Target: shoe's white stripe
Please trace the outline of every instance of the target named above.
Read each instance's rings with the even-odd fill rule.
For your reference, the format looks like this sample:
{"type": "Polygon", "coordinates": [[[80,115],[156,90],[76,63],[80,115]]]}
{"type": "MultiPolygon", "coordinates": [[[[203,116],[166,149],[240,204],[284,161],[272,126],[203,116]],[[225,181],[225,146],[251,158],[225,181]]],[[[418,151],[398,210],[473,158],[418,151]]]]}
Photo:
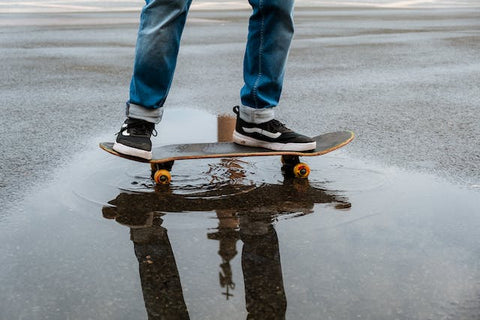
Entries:
{"type": "Polygon", "coordinates": [[[126,155],[133,156],[149,160],[153,159],[152,158],[152,153],[153,152],[144,150],[138,149],[132,147],[126,146],[120,143],[115,142],[113,148],[113,150],[126,155]]]}
{"type": "Polygon", "coordinates": [[[248,136],[243,135],[239,133],[235,130],[233,133],[233,141],[238,144],[254,147],[260,147],[278,151],[307,151],[312,150],[316,148],[316,141],[305,143],[277,143],[265,141],[258,140],[248,136]]]}
{"type": "MultiPolygon", "coordinates": [[[[121,133],[122,136],[130,136],[130,133],[126,130],[122,130],[121,133]]],[[[122,127],[122,129],[126,129],[128,126],[127,124],[123,124],[122,127]]]]}
{"type": "Polygon", "coordinates": [[[248,133],[258,133],[267,137],[274,139],[276,139],[281,136],[281,133],[279,132],[274,133],[258,128],[250,128],[242,127],[243,130],[248,133]]]}

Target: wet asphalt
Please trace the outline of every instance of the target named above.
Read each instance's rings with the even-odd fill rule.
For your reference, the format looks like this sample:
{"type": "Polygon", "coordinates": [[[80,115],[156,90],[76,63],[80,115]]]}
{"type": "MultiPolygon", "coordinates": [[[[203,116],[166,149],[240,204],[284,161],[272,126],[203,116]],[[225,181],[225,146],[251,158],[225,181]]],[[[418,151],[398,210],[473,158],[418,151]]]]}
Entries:
{"type": "MultiPolygon", "coordinates": [[[[169,310],[174,316],[201,319],[244,319],[249,312],[253,317],[284,316],[289,319],[314,319],[319,315],[327,319],[476,319],[479,313],[478,218],[480,171],[480,71],[480,8],[417,9],[301,8],[296,9],[296,34],[290,55],[278,118],[309,135],[347,129],[357,133],[354,142],[328,156],[309,159],[312,171],[309,181],[284,180],[274,159],[184,162],[175,163],[171,189],[154,188],[147,167],[109,155],[98,149],[98,141],[112,140],[123,119],[138,24],[138,12],[0,14],[0,55],[3,75],[0,79],[1,129],[0,224],[0,319],[145,319],[169,310]]],[[[154,144],[216,140],[216,114],[229,113],[238,100],[248,11],[191,11],[164,120],[154,144]]]]}
{"type": "MultiPolygon", "coordinates": [[[[479,9],[411,9],[297,8],[296,13],[296,36],[292,46],[281,104],[277,115],[292,127],[312,135],[322,132],[349,129],[357,133],[357,141],[348,149],[353,156],[390,165],[434,173],[465,185],[479,185],[480,147],[479,104],[480,64],[479,9]]],[[[112,13],[1,14],[0,53],[3,75],[0,80],[0,96],[2,108],[0,127],[2,131],[0,163],[2,168],[0,183],[0,200],[17,199],[26,184],[49,178],[52,168],[67,163],[72,153],[80,152],[98,135],[111,132],[112,138],[123,118],[123,106],[128,97],[128,88],[138,21],[138,12],[112,13]]],[[[185,31],[176,76],[166,108],[188,107],[202,109],[212,113],[230,112],[232,106],[238,103],[238,91],[242,84],[241,70],[248,11],[192,11],[185,31]]]]}

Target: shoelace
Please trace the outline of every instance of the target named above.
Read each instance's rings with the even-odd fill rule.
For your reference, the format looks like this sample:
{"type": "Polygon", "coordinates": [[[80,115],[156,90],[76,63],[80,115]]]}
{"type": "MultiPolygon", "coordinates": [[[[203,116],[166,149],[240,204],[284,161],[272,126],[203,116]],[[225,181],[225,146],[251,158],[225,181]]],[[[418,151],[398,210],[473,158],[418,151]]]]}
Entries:
{"type": "Polygon", "coordinates": [[[274,119],[269,122],[268,127],[273,129],[278,132],[287,132],[292,131],[288,128],[287,128],[285,124],[275,119],[274,119]]]}
{"type": "MultiPolygon", "coordinates": [[[[270,120],[267,125],[269,129],[270,128],[271,128],[278,132],[291,132],[292,130],[288,128],[287,128],[285,124],[275,119],[270,120]]],[[[235,106],[233,109],[233,112],[238,116],[240,111],[239,110],[239,106],[235,106]]]]}
{"type": "Polygon", "coordinates": [[[134,134],[141,135],[151,135],[155,137],[156,137],[158,133],[157,132],[155,128],[150,127],[154,125],[148,125],[144,122],[136,122],[132,123],[128,123],[127,126],[123,127],[117,134],[118,134],[124,131],[129,130],[134,134]]]}

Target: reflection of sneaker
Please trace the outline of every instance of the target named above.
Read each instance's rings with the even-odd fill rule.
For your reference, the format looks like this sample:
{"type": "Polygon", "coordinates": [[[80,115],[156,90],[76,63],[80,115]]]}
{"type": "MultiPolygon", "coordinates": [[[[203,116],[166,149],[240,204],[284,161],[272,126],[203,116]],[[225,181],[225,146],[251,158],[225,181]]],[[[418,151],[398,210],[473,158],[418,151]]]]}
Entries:
{"type": "Polygon", "coordinates": [[[237,114],[237,118],[236,127],[233,134],[233,141],[238,144],[255,147],[261,147],[273,150],[284,151],[308,151],[316,148],[316,143],[313,139],[295,132],[288,128],[282,123],[275,119],[259,124],[251,123],[247,122],[240,118],[238,107],[234,107],[233,111],[237,114]]]}
{"type": "Polygon", "coordinates": [[[113,149],[118,152],[127,155],[142,158],[149,160],[152,158],[152,144],[150,138],[152,134],[156,135],[155,124],[142,120],[130,118],[127,118],[123,124],[117,136],[116,142],[114,144],[113,149]]]}

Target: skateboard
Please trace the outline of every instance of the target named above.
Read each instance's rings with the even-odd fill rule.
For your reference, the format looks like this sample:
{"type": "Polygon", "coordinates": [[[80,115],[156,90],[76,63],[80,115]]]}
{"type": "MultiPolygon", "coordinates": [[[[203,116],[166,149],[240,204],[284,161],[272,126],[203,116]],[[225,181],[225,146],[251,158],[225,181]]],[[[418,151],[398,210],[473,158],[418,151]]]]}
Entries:
{"type": "Polygon", "coordinates": [[[285,175],[303,179],[307,179],[310,173],[310,169],[308,165],[300,161],[300,157],[320,156],[340,148],[346,145],[354,139],[354,133],[350,131],[341,131],[322,134],[312,138],[316,141],[316,149],[307,152],[291,151],[277,151],[261,148],[243,146],[230,142],[201,143],[187,144],[175,144],[160,146],[152,149],[152,159],[148,160],[121,154],[112,149],[114,143],[110,142],[103,142],[99,144],[100,148],[111,154],[127,159],[151,164],[152,178],[157,184],[170,184],[171,180],[171,176],[170,172],[175,161],[179,160],[221,158],[236,158],[266,156],[281,156],[281,160],[283,164],[282,171],[285,175]]]}

